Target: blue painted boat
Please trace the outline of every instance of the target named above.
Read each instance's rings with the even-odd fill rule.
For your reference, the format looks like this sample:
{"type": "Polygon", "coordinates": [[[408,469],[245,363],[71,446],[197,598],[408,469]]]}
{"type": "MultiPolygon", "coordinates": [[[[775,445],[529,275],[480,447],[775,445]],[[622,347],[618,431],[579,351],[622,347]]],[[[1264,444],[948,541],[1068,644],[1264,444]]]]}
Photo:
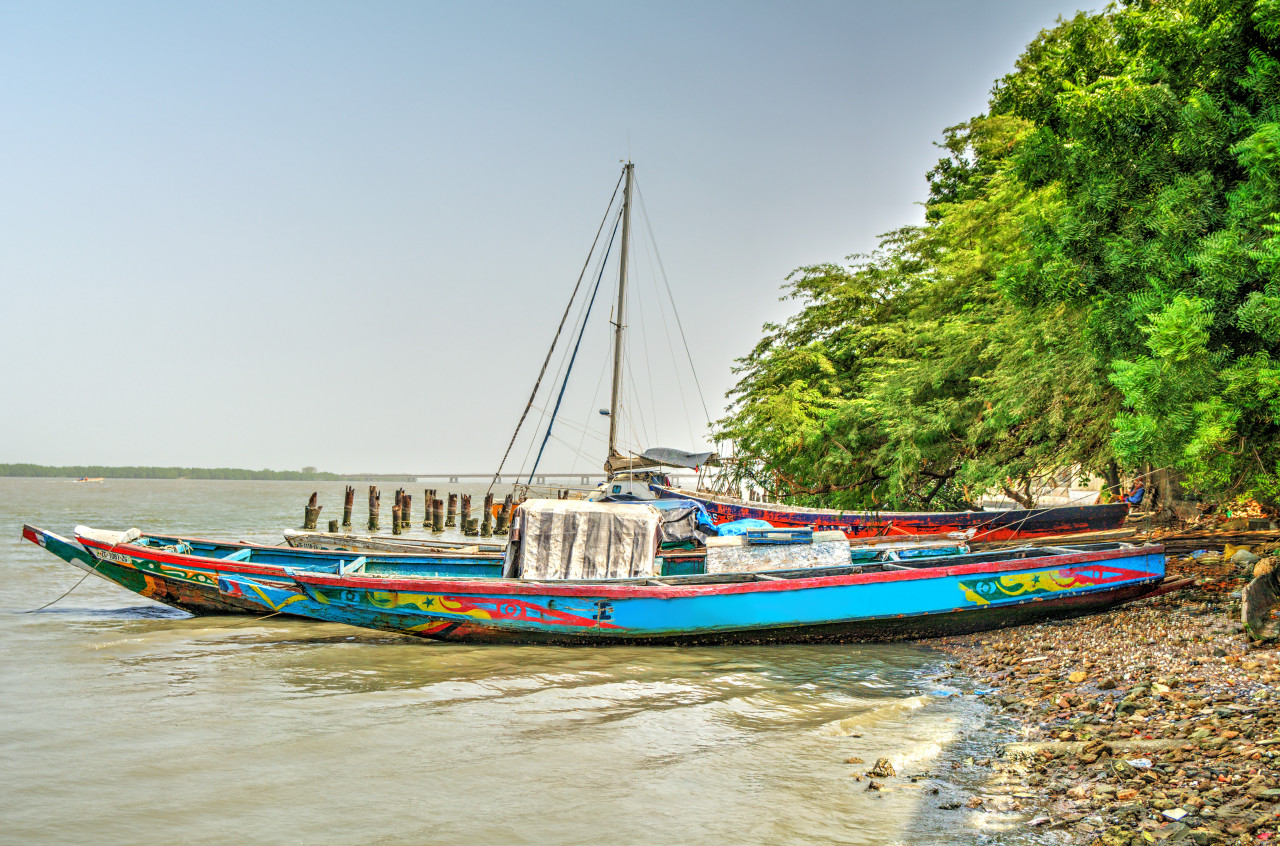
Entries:
{"type": "Polygon", "coordinates": [[[1115,543],[1021,548],[932,559],[885,560],[832,566],[655,577],[652,562],[646,572],[644,547],[653,535],[643,526],[630,541],[598,526],[576,532],[561,525],[555,549],[521,550],[520,545],[545,544],[551,533],[531,531],[526,519],[522,537],[517,521],[502,578],[380,576],[354,573],[290,572],[293,584],[258,585],[237,576],[222,579],[219,588],[230,597],[253,596],[272,607],[319,619],[445,640],[564,643],[691,643],[907,639],[975,631],[1092,612],[1166,590],[1163,547],[1115,543]],[[592,570],[605,573],[604,578],[554,578],[557,571],[573,575],[592,570]]]}
{"type": "Polygon", "coordinates": [[[689,643],[907,639],[977,631],[1093,612],[1158,592],[1164,576],[1163,547],[1102,544],[1068,548],[1029,548],[948,558],[946,566],[887,568],[882,564],[821,571],[780,571],[733,577],[690,576],[638,581],[533,582],[516,579],[404,578],[294,572],[295,586],[254,584],[253,579],[224,578],[220,587],[230,596],[253,597],[272,608],[318,619],[445,640],[566,643],[689,643]]]}

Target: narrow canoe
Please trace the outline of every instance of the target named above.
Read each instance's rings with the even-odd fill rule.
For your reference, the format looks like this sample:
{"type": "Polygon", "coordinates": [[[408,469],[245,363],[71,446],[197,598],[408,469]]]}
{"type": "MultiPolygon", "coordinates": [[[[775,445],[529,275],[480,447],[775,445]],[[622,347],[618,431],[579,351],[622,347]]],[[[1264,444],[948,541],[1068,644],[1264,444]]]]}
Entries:
{"type": "Polygon", "coordinates": [[[1122,527],[1130,507],[1125,503],[1050,506],[1042,508],[962,512],[878,512],[829,510],[747,501],[651,484],[652,491],[660,497],[690,499],[700,503],[716,524],[747,518],[761,519],[780,527],[807,527],[816,531],[839,530],[851,538],[902,534],[927,535],[967,533],[973,543],[1035,538],[1114,530],[1122,527]]]}
{"type": "Polygon", "coordinates": [[[395,554],[364,556],[352,553],[308,550],[172,536],[140,536],[131,542],[113,543],[77,532],[76,543],[37,527],[23,526],[23,537],[63,559],[140,595],[194,614],[269,614],[274,610],[255,600],[223,595],[218,589],[218,576],[229,573],[266,581],[285,580],[285,569],[336,572],[352,567],[368,573],[391,572],[403,575],[446,575],[495,576],[501,573],[502,555],[469,553],[395,554]]]}

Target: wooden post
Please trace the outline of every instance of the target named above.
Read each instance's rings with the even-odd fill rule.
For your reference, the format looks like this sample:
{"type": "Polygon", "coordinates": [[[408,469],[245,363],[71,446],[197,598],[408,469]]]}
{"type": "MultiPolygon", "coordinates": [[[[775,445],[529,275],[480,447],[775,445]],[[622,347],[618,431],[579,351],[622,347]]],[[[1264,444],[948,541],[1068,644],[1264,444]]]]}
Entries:
{"type": "Polygon", "coordinates": [[[342,523],[342,529],[347,532],[350,532],[352,525],[352,515],[354,499],[354,486],[347,485],[345,490],[342,523]]]}
{"type": "Polygon", "coordinates": [[[430,529],[432,525],[432,517],[434,496],[433,491],[429,489],[424,489],[424,518],[422,526],[423,529],[430,529]]]}
{"type": "Polygon", "coordinates": [[[462,493],[460,505],[460,525],[465,531],[471,516],[471,495],[462,493]]]}
{"type": "Polygon", "coordinates": [[[450,492],[447,496],[447,511],[445,523],[445,527],[451,528],[457,526],[457,513],[458,495],[450,492]]]}
{"type": "Polygon", "coordinates": [[[513,495],[509,494],[505,497],[502,509],[499,514],[497,523],[494,532],[499,535],[507,534],[509,527],[512,509],[513,509],[513,495]]]}
{"type": "Polygon", "coordinates": [[[464,535],[473,537],[480,535],[479,518],[467,518],[464,524],[464,535]]]}
{"type": "Polygon", "coordinates": [[[392,509],[392,531],[393,535],[397,535],[401,534],[402,522],[401,523],[402,507],[399,496],[397,496],[397,500],[392,509]]]}
{"type": "Polygon", "coordinates": [[[367,527],[369,532],[375,532],[379,530],[380,493],[376,486],[370,486],[369,491],[369,515],[367,527]]]}
{"type": "Polygon", "coordinates": [[[322,508],[317,502],[318,492],[313,492],[304,511],[304,517],[303,528],[307,530],[316,530],[318,521],[319,515],[322,508]]]}
{"type": "Polygon", "coordinates": [[[339,521],[336,519],[331,519],[328,523],[328,529],[329,533],[333,534],[337,534],[339,531],[339,521]]]}
{"type": "Polygon", "coordinates": [[[407,531],[411,526],[411,503],[412,499],[411,494],[405,492],[402,504],[402,527],[407,531]]]}
{"type": "Polygon", "coordinates": [[[491,537],[493,533],[492,531],[493,519],[493,495],[490,493],[485,496],[480,534],[481,537],[491,537]]]}
{"type": "Polygon", "coordinates": [[[440,533],[444,531],[444,512],[445,508],[444,503],[441,499],[437,498],[433,500],[433,518],[432,533],[440,533]]]}

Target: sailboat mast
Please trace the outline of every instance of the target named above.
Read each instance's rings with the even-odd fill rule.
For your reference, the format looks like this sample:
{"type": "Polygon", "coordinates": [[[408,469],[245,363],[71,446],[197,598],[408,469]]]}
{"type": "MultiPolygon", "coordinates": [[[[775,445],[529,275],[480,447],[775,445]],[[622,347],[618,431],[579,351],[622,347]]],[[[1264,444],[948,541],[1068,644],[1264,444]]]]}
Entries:
{"type": "Polygon", "coordinates": [[[613,374],[611,396],[608,453],[610,458],[617,455],[616,442],[619,414],[619,406],[622,384],[622,360],[624,337],[624,308],[626,295],[627,267],[629,252],[629,243],[633,171],[634,165],[628,161],[624,166],[624,192],[622,212],[622,232],[619,268],[618,298],[615,316],[615,323],[613,374]]]}

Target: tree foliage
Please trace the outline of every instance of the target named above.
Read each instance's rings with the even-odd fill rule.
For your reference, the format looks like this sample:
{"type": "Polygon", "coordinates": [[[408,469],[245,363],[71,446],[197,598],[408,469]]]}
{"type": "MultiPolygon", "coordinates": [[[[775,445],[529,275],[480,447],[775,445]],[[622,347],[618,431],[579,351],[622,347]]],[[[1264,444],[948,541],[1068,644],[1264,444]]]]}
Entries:
{"type": "Polygon", "coordinates": [[[1280,0],[1143,0],[1060,21],[1029,45],[1010,74],[995,83],[988,112],[944,133],[944,157],[930,173],[925,225],[891,232],[873,255],[799,269],[788,279],[787,294],[801,303],[801,312],[783,324],[767,325],[761,342],[740,363],[730,414],[720,424],[761,484],[801,500],[849,506],[954,507],[993,487],[1025,496],[1032,480],[1060,468],[1155,465],[1180,469],[1203,494],[1256,497],[1273,504],[1280,489],[1280,67],[1280,0]]]}

